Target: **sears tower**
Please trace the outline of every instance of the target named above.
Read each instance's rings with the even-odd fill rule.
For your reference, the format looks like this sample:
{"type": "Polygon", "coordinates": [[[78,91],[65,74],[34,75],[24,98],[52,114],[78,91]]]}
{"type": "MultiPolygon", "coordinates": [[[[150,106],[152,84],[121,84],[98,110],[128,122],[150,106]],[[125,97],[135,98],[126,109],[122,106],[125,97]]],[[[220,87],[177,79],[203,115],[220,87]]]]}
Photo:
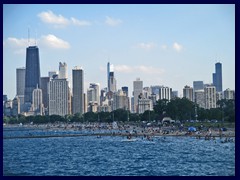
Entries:
{"type": "Polygon", "coordinates": [[[40,71],[39,54],[39,50],[37,46],[28,46],[26,50],[26,67],[25,82],[24,101],[26,104],[31,103],[32,103],[32,94],[34,89],[36,89],[37,85],[40,86],[40,71]]]}

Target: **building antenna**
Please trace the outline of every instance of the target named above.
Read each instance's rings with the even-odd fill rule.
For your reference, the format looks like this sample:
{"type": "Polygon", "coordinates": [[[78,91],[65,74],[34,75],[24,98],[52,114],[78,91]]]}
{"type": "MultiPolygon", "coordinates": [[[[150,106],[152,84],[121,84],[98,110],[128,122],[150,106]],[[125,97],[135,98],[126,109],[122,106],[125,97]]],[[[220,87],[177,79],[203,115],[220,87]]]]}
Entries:
{"type": "Polygon", "coordinates": [[[30,28],[28,26],[28,46],[30,46],[30,28]]]}
{"type": "Polygon", "coordinates": [[[37,46],[37,30],[35,30],[35,46],[37,46]]]}

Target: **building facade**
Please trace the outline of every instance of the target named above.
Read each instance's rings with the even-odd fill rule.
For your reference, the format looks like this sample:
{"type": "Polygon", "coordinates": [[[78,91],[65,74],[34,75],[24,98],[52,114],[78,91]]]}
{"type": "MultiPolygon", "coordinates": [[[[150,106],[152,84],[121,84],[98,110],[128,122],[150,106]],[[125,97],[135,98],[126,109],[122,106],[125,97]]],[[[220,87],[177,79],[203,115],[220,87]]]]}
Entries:
{"type": "Polygon", "coordinates": [[[24,98],[24,102],[30,104],[31,106],[32,102],[32,93],[34,89],[35,89],[37,85],[40,86],[40,69],[39,50],[37,46],[29,46],[26,50],[26,64],[25,83],[24,98]]]}
{"type": "Polygon", "coordinates": [[[216,108],[216,87],[212,85],[206,85],[204,89],[205,104],[205,108],[207,109],[216,108]]]}
{"type": "Polygon", "coordinates": [[[83,69],[78,67],[75,67],[72,71],[72,82],[73,80],[72,89],[72,102],[72,113],[74,114],[78,113],[83,114],[84,112],[84,96],[83,98],[84,92],[84,84],[83,69]]]}
{"type": "Polygon", "coordinates": [[[42,102],[45,108],[48,108],[49,106],[48,88],[50,80],[50,77],[41,77],[40,89],[42,90],[42,102]]]}
{"type": "Polygon", "coordinates": [[[188,99],[193,102],[193,88],[189,86],[186,85],[183,89],[183,97],[187,98],[188,99]]]}
{"type": "Polygon", "coordinates": [[[159,90],[159,99],[163,100],[161,99],[167,99],[169,102],[171,100],[172,90],[172,88],[161,86],[159,90]]]}
{"type": "Polygon", "coordinates": [[[58,78],[61,79],[67,79],[68,77],[67,65],[64,61],[64,63],[59,62],[59,69],[58,78]]]}
{"type": "Polygon", "coordinates": [[[52,79],[49,83],[49,115],[57,115],[64,116],[68,114],[68,102],[69,92],[68,81],[65,79],[52,79]]]}
{"type": "Polygon", "coordinates": [[[224,93],[224,99],[228,99],[229,100],[230,99],[234,99],[235,101],[235,91],[234,90],[230,90],[229,88],[225,90],[224,93]]]}
{"type": "Polygon", "coordinates": [[[213,73],[213,84],[216,88],[216,92],[222,92],[222,64],[219,62],[215,64],[215,73],[213,73]]]}
{"type": "Polygon", "coordinates": [[[138,78],[134,81],[133,82],[133,93],[134,99],[132,112],[136,113],[137,112],[138,100],[139,99],[138,96],[143,93],[143,81],[140,80],[140,78],[138,78]]]}
{"type": "Polygon", "coordinates": [[[44,113],[43,109],[44,109],[42,101],[42,89],[39,89],[37,86],[37,88],[33,90],[32,101],[32,111],[33,111],[35,115],[42,115],[44,114],[43,111],[44,113]]]}

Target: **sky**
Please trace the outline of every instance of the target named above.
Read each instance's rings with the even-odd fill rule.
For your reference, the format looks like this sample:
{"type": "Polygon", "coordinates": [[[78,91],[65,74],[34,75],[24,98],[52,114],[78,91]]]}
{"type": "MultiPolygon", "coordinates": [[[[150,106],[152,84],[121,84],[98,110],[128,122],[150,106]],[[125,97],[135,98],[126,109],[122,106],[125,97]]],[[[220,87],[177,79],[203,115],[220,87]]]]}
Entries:
{"type": "Polygon", "coordinates": [[[182,97],[184,85],[193,86],[193,81],[204,81],[204,83],[212,83],[212,75],[215,71],[215,62],[222,62],[223,91],[228,88],[235,90],[235,4],[210,4],[192,5],[182,4],[175,5],[169,4],[144,4],[140,5],[134,4],[119,5],[101,4],[94,5],[88,4],[15,4],[3,4],[3,94],[7,94],[9,99],[13,99],[16,94],[16,68],[25,67],[26,59],[26,49],[28,45],[28,37],[30,37],[30,44],[39,46],[41,77],[48,76],[48,72],[58,70],[59,62],[66,62],[68,66],[68,76],[71,87],[72,81],[72,69],[76,66],[82,67],[84,71],[84,85],[85,93],[90,83],[100,83],[100,89],[107,87],[107,62],[113,63],[115,77],[117,81],[117,90],[123,86],[129,86],[129,95],[132,95],[133,81],[139,78],[143,81],[143,86],[160,85],[166,86],[178,91],[178,95],[182,97]]]}

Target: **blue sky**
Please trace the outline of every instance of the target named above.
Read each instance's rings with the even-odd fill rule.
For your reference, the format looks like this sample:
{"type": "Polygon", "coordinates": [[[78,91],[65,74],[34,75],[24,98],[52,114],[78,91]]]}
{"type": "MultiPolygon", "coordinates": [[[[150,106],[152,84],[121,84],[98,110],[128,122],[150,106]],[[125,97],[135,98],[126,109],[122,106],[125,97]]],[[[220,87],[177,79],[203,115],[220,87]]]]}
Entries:
{"type": "Polygon", "coordinates": [[[182,94],[182,90],[185,85],[192,86],[193,81],[201,80],[207,83],[212,83],[212,74],[215,70],[215,63],[219,61],[222,63],[223,79],[223,89],[235,89],[235,5],[172,5],[168,4],[150,5],[72,5],[68,4],[60,5],[35,5],[3,5],[3,93],[12,99],[16,94],[16,68],[25,66],[28,34],[28,27],[30,31],[30,41],[33,46],[36,38],[40,54],[40,60],[41,76],[47,76],[49,71],[58,70],[58,62],[66,62],[68,66],[68,72],[70,83],[73,66],[81,66],[84,70],[85,91],[89,86],[90,82],[100,83],[100,88],[107,87],[106,70],[108,60],[114,67],[115,75],[118,89],[124,86],[128,86],[131,94],[133,87],[133,81],[138,77],[143,81],[143,86],[158,85],[168,86],[182,94]]]}

